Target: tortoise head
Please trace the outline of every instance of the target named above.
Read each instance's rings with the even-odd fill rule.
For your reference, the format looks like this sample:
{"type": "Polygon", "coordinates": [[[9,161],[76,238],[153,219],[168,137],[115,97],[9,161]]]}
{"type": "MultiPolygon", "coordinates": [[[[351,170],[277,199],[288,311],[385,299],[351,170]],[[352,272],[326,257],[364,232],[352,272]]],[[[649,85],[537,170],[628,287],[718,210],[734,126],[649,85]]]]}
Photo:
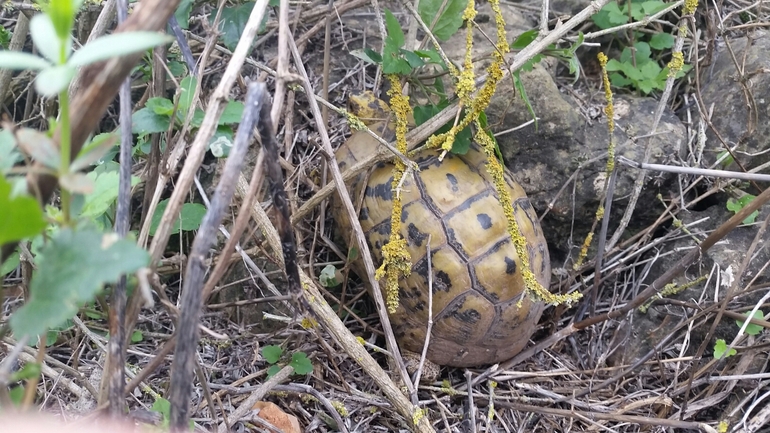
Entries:
{"type": "Polygon", "coordinates": [[[351,95],[348,101],[348,111],[360,119],[368,126],[370,126],[378,122],[387,120],[390,116],[390,109],[388,105],[385,101],[378,99],[372,91],[363,91],[365,92],[351,95]]]}

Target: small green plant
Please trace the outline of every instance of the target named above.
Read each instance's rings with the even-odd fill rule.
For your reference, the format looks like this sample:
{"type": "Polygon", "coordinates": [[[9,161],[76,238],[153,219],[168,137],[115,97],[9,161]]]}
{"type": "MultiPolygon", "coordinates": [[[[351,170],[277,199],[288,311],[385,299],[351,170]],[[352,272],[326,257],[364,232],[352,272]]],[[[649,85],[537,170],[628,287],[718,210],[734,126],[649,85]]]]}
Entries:
{"type": "MultiPolygon", "coordinates": [[[[284,355],[283,349],[279,346],[275,345],[269,345],[262,348],[262,356],[271,365],[267,372],[268,377],[272,377],[281,370],[282,366],[278,364],[284,355]]],[[[304,352],[296,352],[291,355],[289,363],[294,369],[294,373],[300,375],[305,375],[311,373],[313,370],[312,363],[304,352]]]]}
{"type": "MultiPolygon", "coordinates": [[[[156,97],[148,99],[144,108],[136,111],[132,116],[132,132],[140,136],[134,151],[139,151],[145,154],[149,153],[150,143],[147,136],[154,133],[164,133],[172,126],[179,127],[183,124],[189,110],[195,108],[190,124],[193,129],[200,128],[205,113],[199,108],[193,107],[193,94],[197,84],[197,78],[188,76],[181,80],[176,107],[173,101],[166,98],[156,97]]],[[[213,155],[219,157],[225,157],[229,155],[229,151],[232,146],[234,132],[231,125],[239,123],[245,106],[239,101],[230,101],[218,121],[218,127],[209,144],[213,155]]]]}
{"type": "MultiPolygon", "coordinates": [[[[150,411],[158,413],[161,417],[160,430],[163,431],[168,431],[170,424],[170,410],[171,406],[170,401],[166,399],[159,396],[156,396],[153,404],[150,411]]],[[[193,431],[195,427],[194,420],[189,420],[189,430],[193,431]]]]}
{"type": "MultiPolygon", "coordinates": [[[[731,197],[727,200],[726,207],[729,211],[731,211],[737,214],[741,210],[752,201],[755,199],[755,196],[750,194],[744,194],[741,198],[737,199],[731,197]]],[[[756,218],[759,215],[759,211],[754,211],[747,217],[741,222],[744,224],[751,224],[755,222],[756,218]]]]}
{"type": "MultiPolygon", "coordinates": [[[[186,231],[197,230],[200,226],[202,220],[206,213],[206,209],[203,205],[196,203],[184,203],[180,212],[180,214],[171,231],[170,234],[176,234],[182,231],[186,231]]],[[[168,204],[168,199],[160,201],[151,219],[150,231],[150,235],[154,236],[157,229],[159,227],[162,216],[168,204]]]]}
{"type": "MultiPolygon", "coordinates": [[[[606,69],[610,74],[610,80],[613,85],[619,87],[631,87],[646,95],[654,91],[664,90],[669,73],[669,67],[661,67],[662,53],[674,47],[675,38],[670,34],[661,32],[650,35],[642,32],[633,31],[633,44],[623,48],[619,59],[610,59],[607,63],[606,69]]],[[[629,16],[635,21],[640,21],[664,9],[669,5],[659,0],[632,0],[630,4],[619,5],[615,2],[611,2],[606,5],[596,14],[592,18],[595,24],[602,29],[609,29],[629,22],[629,16]]],[[[691,69],[691,65],[683,65],[682,69],[677,72],[676,78],[681,78],[691,69]]]]}
{"type": "Polygon", "coordinates": [[[715,359],[720,359],[729,357],[734,355],[738,352],[732,347],[728,353],[727,349],[728,347],[724,339],[718,339],[715,344],[714,348],[713,355],[715,359]]]}
{"type": "Polygon", "coordinates": [[[341,275],[338,269],[333,265],[326,265],[322,270],[319,276],[319,283],[324,287],[330,288],[335,287],[341,283],[341,275]]]}
{"type": "MultiPolygon", "coordinates": [[[[764,329],[762,326],[750,323],[746,327],[745,332],[749,335],[753,335],[751,336],[758,335],[764,329]]],[[[753,319],[765,320],[765,316],[762,310],[758,310],[753,314],[753,319]]],[[[745,322],[740,320],[736,320],[736,325],[740,328],[742,328],[745,322]]],[[[748,317],[748,313],[743,315],[748,317]]]]}
{"type": "MultiPolygon", "coordinates": [[[[45,336],[47,330],[59,328],[82,307],[92,301],[105,285],[148,264],[149,254],[133,242],[120,238],[95,222],[94,217],[105,213],[116,197],[117,185],[107,171],[84,172],[98,162],[114,147],[115,137],[109,134],[95,137],[74,156],[72,150],[68,87],[78,68],[115,57],[141,52],[170,41],[166,35],[150,32],[118,33],[99,38],[74,51],[71,34],[77,12],[83,0],[51,0],[42,5],[43,13],[34,16],[30,22],[30,33],[34,44],[41,56],[22,52],[0,51],[0,68],[38,71],[34,86],[39,94],[48,97],[58,96],[59,114],[56,120],[51,120],[48,133],[6,124],[0,138],[0,146],[3,150],[0,167],[0,243],[5,244],[31,238],[35,269],[30,285],[30,296],[24,305],[11,315],[10,324],[15,336],[45,336]],[[42,166],[39,171],[57,178],[61,189],[59,199],[62,208],[47,206],[44,213],[35,199],[26,193],[25,167],[19,167],[22,152],[42,166]],[[58,129],[58,143],[54,142],[54,131],[58,129]]],[[[11,263],[18,263],[18,256],[10,256],[11,263]]]]}

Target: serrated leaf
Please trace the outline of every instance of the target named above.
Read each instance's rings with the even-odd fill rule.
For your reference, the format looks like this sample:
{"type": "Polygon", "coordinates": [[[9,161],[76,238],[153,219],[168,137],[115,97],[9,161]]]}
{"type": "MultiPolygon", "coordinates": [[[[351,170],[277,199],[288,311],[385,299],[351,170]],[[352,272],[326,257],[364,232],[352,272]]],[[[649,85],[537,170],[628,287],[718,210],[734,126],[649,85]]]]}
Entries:
{"type": "Polygon", "coordinates": [[[49,62],[43,58],[35,55],[23,52],[9,51],[8,50],[0,52],[0,68],[4,69],[21,70],[42,70],[52,66],[49,62]]]}
{"type": "Polygon", "coordinates": [[[295,369],[295,374],[304,375],[311,373],[313,370],[312,363],[304,352],[296,352],[292,354],[292,359],[290,365],[295,369]]]}
{"type": "Polygon", "coordinates": [[[4,244],[32,237],[42,232],[46,226],[40,206],[37,201],[33,197],[26,195],[13,196],[11,185],[4,176],[0,175],[0,207],[3,211],[0,214],[0,244],[4,244]]]}
{"type": "Polygon", "coordinates": [[[275,364],[279,360],[283,353],[281,346],[275,345],[267,345],[262,348],[262,356],[267,362],[271,364],[275,364]]]}
{"type": "Polygon", "coordinates": [[[116,33],[100,37],[86,44],[72,55],[68,61],[68,65],[75,67],[80,67],[113,58],[141,52],[163,44],[172,42],[173,38],[163,34],[155,32],[139,31],[129,32],[116,33]]]}
{"type": "MultiPolygon", "coordinates": [[[[761,326],[750,323],[746,326],[745,333],[749,335],[758,335],[764,328],[761,326]]],[[[753,316],[754,319],[763,320],[766,318],[762,310],[757,310],[753,316]]],[[[736,325],[743,328],[744,321],[736,320],[736,325]]],[[[748,313],[745,313],[744,316],[748,317],[748,313]]]]}
{"type": "Polygon", "coordinates": [[[58,326],[75,315],[82,304],[92,301],[106,283],[115,282],[121,275],[131,273],[149,264],[149,253],[132,242],[118,238],[113,234],[105,234],[92,229],[75,231],[65,227],[51,237],[48,243],[41,248],[37,261],[38,269],[32,279],[29,298],[26,304],[14,313],[10,320],[11,327],[17,336],[28,335],[34,336],[41,335],[48,329],[58,326]]]}
{"type": "Polygon", "coordinates": [[[74,67],[67,65],[61,65],[48,68],[41,71],[35,80],[35,88],[37,92],[44,96],[52,97],[56,95],[67,88],[75,75],[76,71],[74,67]]]}
{"type": "MultiPolygon", "coordinates": [[[[176,234],[182,231],[189,231],[199,228],[202,219],[206,212],[206,209],[203,205],[195,203],[184,203],[181,209],[179,218],[171,228],[170,234],[176,234]]],[[[168,199],[160,201],[152,217],[150,231],[150,235],[154,236],[159,225],[168,203],[168,199]]]]}
{"type": "Polygon", "coordinates": [[[463,23],[463,12],[467,5],[467,0],[447,0],[444,9],[440,10],[442,5],[444,5],[444,0],[421,0],[418,7],[418,11],[423,20],[430,26],[435,20],[436,22],[432,29],[432,32],[436,38],[442,41],[446,41],[459,30],[463,23]],[[440,11],[441,13],[437,21],[435,18],[440,11]]]}
{"type": "Polygon", "coordinates": [[[657,33],[652,36],[649,42],[650,47],[657,50],[662,50],[671,48],[674,46],[675,38],[671,34],[660,32],[662,33],[657,33]]]}
{"type": "Polygon", "coordinates": [[[15,131],[17,143],[18,147],[25,153],[41,164],[53,170],[58,170],[61,158],[59,150],[47,134],[28,128],[20,128],[15,131]]]}
{"type": "Polygon", "coordinates": [[[405,37],[400,23],[390,10],[385,9],[385,16],[387,35],[386,42],[386,46],[390,46],[391,50],[395,52],[405,44],[405,37]]]}
{"type": "Polygon", "coordinates": [[[219,125],[232,124],[240,123],[243,113],[245,107],[243,103],[239,101],[229,101],[222,114],[218,122],[219,125]]]}
{"type": "Polygon", "coordinates": [[[170,124],[170,120],[168,116],[164,116],[154,113],[152,109],[145,107],[133,113],[132,118],[132,133],[142,135],[166,132],[170,124]]]}

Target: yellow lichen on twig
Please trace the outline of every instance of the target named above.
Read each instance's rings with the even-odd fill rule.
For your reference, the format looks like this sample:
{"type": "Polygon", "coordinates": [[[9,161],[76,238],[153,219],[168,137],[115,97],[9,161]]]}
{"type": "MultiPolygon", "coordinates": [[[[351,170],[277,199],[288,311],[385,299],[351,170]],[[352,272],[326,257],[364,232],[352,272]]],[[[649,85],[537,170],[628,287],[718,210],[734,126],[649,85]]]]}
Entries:
{"type": "MultiPolygon", "coordinates": [[[[383,262],[376,272],[375,276],[378,280],[386,276],[386,302],[389,313],[395,313],[398,306],[398,281],[401,276],[408,276],[411,271],[411,257],[407,249],[407,242],[400,234],[402,207],[399,189],[406,167],[401,159],[395,158],[392,187],[394,191],[393,198],[393,207],[391,217],[391,230],[389,242],[382,249],[383,262]]],[[[387,92],[391,99],[391,107],[396,119],[396,147],[402,154],[406,154],[407,147],[406,137],[408,117],[411,111],[408,97],[400,93],[401,86],[397,76],[393,75],[387,75],[391,83],[391,89],[387,92]]]]}

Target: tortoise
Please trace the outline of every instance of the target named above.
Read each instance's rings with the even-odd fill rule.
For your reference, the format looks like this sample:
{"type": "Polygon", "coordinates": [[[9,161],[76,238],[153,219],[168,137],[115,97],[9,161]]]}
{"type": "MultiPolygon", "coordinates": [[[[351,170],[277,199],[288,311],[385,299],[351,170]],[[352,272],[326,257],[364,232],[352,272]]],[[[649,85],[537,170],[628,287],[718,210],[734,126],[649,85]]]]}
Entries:
{"type": "MultiPolygon", "coordinates": [[[[506,219],[490,175],[486,171],[486,155],[477,143],[473,143],[465,155],[449,154],[440,162],[438,149],[420,151],[410,157],[419,167],[419,171],[407,177],[400,192],[403,205],[401,235],[406,239],[412,260],[412,274],[399,280],[399,306],[391,318],[395,335],[402,350],[420,353],[424,344],[428,319],[428,262],[426,245],[429,237],[433,283],[432,309],[434,322],[426,358],[439,366],[468,367],[497,363],[511,358],[522,350],[535,330],[545,304],[526,295],[520,261],[506,228],[506,219]]],[[[377,267],[382,260],[381,249],[389,239],[391,228],[393,165],[386,161],[355,177],[348,185],[354,204],[361,203],[359,219],[377,267]]],[[[550,280],[550,263],[547,245],[538,219],[523,189],[506,169],[504,174],[514,207],[513,213],[526,243],[531,271],[542,286],[548,288],[550,280]]],[[[369,128],[389,140],[394,139],[393,125],[386,103],[366,92],[352,97],[349,104],[353,112],[370,113],[369,128]]],[[[351,137],[339,147],[335,155],[341,172],[375,152],[380,144],[365,131],[354,131],[351,137]]],[[[344,209],[337,199],[332,205],[332,216],[347,237],[352,233],[344,209]]]]}

